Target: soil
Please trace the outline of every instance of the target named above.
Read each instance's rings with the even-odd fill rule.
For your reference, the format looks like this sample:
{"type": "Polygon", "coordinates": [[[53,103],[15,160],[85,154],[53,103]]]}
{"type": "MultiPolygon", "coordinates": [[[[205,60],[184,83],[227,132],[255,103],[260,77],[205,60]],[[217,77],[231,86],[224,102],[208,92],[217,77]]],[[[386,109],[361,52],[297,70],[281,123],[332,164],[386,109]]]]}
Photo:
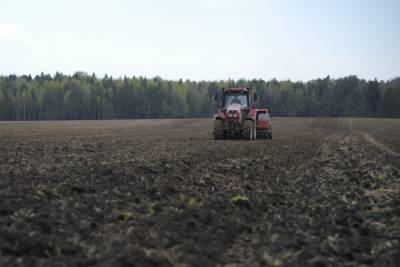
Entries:
{"type": "Polygon", "coordinates": [[[400,120],[336,118],[278,118],[273,120],[273,140],[213,140],[211,119],[41,122],[0,122],[0,266],[274,266],[400,266],[400,120]]]}

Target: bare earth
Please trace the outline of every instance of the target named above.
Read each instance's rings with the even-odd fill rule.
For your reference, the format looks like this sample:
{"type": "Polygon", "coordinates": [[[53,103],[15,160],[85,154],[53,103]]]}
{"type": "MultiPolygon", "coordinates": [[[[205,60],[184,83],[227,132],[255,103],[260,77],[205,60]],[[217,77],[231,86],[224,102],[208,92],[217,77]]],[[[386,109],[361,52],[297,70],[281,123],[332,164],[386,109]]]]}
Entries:
{"type": "Polygon", "coordinates": [[[53,122],[0,122],[0,266],[14,265],[33,266],[320,266],[351,266],[355,265],[400,266],[400,120],[372,119],[332,119],[278,118],[273,121],[273,140],[237,141],[216,141],[212,139],[212,123],[211,119],[189,120],[89,121],[53,122]]]}

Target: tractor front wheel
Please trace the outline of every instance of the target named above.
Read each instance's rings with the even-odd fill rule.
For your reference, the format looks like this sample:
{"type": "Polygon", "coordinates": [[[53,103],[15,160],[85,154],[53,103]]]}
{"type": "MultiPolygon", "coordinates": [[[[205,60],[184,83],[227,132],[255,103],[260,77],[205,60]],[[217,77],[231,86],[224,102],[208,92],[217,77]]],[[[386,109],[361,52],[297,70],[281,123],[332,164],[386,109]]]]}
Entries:
{"type": "Polygon", "coordinates": [[[244,123],[243,131],[243,135],[244,139],[251,140],[253,139],[254,132],[253,134],[254,129],[253,122],[250,120],[246,120],[244,123]]]}
{"type": "Polygon", "coordinates": [[[214,138],[215,140],[219,140],[224,139],[223,125],[223,121],[221,120],[214,120],[214,138]]]}

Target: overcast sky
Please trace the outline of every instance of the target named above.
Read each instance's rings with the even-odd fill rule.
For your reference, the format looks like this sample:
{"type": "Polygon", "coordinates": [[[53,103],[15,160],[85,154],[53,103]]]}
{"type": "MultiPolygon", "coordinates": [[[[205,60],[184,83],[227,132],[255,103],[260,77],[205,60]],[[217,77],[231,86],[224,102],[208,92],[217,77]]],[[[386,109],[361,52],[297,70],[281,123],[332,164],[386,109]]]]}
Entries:
{"type": "Polygon", "coordinates": [[[57,71],[70,74],[80,70],[102,76],[107,73],[116,77],[138,75],[176,79],[210,80],[247,78],[307,80],[325,76],[338,77],[354,74],[367,79],[375,78],[386,80],[400,75],[400,0],[306,0],[302,1],[290,0],[147,0],[137,1],[111,0],[107,1],[55,0],[0,0],[0,74],[36,74],[42,72],[53,74],[57,71]]]}

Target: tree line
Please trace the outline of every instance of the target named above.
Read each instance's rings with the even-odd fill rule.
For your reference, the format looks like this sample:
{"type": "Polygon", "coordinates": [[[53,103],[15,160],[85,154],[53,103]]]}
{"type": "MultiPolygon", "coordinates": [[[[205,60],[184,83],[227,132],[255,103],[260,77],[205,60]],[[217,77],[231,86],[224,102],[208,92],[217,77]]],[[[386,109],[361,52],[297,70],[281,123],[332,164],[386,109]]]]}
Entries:
{"type": "Polygon", "coordinates": [[[164,80],[159,77],[150,78],[142,77],[130,77],[116,78],[106,75],[102,78],[82,72],[78,72],[72,75],[66,75],[59,73],[52,75],[42,73],[33,77],[29,75],[15,76],[17,75],[0,76],[0,120],[47,120],[116,119],[169,118],[211,117],[216,110],[214,95],[221,92],[221,88],[238,87],[249,87],[256,91],[259,97],[256,104],[261,107],[268,107],[273,116],[340,117],[346,116],[361,117],[400,117],[400,77],[388,81],[366,80],[351,76],[335,79],[329,77],[312,80],[306,82],[285,80],[281,81],[274,79],[267,81],[261,79],[216,81],[164,80]]]}

